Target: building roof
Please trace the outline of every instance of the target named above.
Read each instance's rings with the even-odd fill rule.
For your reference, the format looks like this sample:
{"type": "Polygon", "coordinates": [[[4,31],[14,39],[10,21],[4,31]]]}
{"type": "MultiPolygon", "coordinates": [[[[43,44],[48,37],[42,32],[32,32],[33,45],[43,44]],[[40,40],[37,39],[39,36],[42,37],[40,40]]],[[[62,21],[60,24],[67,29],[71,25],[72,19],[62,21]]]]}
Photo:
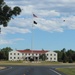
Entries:
{"type": "Polygon", "coordinates": [[[16,50],[22,53],[36,53],[43,54],[49,51],[47,50],[16,50]]]}

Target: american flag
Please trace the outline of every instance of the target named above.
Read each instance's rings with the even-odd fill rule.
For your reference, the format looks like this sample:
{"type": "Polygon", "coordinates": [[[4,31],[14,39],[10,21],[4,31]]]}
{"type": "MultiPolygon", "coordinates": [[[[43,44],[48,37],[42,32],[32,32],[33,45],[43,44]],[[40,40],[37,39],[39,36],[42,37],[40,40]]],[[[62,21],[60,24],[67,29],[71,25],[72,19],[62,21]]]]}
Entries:
{"type": "Polygon", "coordinates": [[[35,21],[32,22],[35,24],[37,24],[37,22],[35,21]]]}
{"type": "Polygon", "coordinates": [[[34,14],[33,13],[33,17],[37,17],[36,18],[38,17],[34,14]]]}

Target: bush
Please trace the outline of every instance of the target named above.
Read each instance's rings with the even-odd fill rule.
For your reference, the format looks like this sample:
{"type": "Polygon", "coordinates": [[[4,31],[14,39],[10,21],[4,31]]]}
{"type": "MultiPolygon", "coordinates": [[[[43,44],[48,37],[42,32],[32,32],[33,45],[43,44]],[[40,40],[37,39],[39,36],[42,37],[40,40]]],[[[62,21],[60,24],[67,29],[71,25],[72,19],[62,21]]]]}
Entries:
{"type": "Polygon", "coordinates": [[[66,63],[68,61],[64,60],[63,59],[63,63],[66,63]]]}
{"type": "Polygon", "coordinates": [[[73,61],[71,57],[69,60],[69,63],[73,63],[73,61]]]}

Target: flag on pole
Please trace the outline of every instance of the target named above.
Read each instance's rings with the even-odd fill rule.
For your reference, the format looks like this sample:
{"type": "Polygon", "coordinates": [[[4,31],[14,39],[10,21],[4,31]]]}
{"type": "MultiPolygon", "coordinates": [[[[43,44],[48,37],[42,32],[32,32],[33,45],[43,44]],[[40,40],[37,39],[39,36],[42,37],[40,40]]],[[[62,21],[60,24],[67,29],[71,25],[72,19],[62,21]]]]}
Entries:
{"type": "MultiPolygon", "coordinates": [[[[37,24],[38,23],[34,20],[33,19],[33,24],[37,24]]],[[[38,18],[34,13],[33,16],[34,18],[38,18]]]]}
{"type": "Polygon", "coordinates": [[[37,17],[36,18],[38,17],[34,14],[33,13],[33,17],[37,17]]]}
{"type": "Polygon", "coordinates": [[[37,22],[35,21],[32,22],[35,24],[37,24],[37,22]]]}

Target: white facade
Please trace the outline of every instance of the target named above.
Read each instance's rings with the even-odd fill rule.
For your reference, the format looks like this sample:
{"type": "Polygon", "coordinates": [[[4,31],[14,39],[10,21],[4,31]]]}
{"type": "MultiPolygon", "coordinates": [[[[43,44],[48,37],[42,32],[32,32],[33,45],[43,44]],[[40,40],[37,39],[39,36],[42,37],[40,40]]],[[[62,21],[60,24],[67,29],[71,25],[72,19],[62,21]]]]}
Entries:
{"type": "Polygon", "coordinates": [[[17,51],[13,51],[9,52],[9,60],[11,61],[22,60],[23,60],[22,57],[22,53],[21,53],[17,51]]]}
{"type": "MultiPolygon", "coordinates": [[[[30,57],[34,56],[34,60],[38,60],[39,62],[39,57],[40,53],[36,53],[32,54],[33,53],[29,53],[25,52],[27,53],[23,52],[16,51],[13,51],[9,52],[9,61],[13,61],[22,60],[29,60],[30,58],[30,57]]],[[[57,61],[57,53],[55,52],[49,51],[51,52],[47,52],[45,53],[47,57],[47,60],[45,61],[57,61]]]]}
{"type": "Polygon", "coordinates": [[[57,53],[55,52],[49,51],[51,52],[46,52],[47,60],[45,61],[57,61],[57,53]]]}

